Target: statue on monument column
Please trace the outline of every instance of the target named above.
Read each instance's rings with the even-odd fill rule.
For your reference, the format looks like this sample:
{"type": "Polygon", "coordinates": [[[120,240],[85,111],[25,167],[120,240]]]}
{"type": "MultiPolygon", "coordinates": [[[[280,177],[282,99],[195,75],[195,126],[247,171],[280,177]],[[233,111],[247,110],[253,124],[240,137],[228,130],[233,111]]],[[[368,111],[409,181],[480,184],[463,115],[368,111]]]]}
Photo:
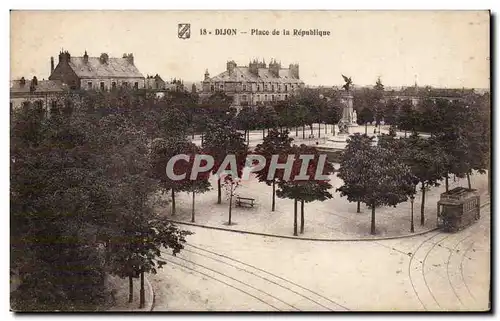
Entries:
{"type": "Polygon", "coordinates": [[[356,110],[353,110],[352,121],[353,123],[357,123],[357,114],[356,110]]]}
{"type": "Polygon", "coordinates": [[[347,91],[345,92],[349,92],[349,91],[352,85],[352,81],[351,77],[348,77],[342,74],[343,80],[344,78],[345,84],[341,87],[343,88],[347,91]]]}
{"type": "Polygon", "coordinates": [[[351,77],[348,77],[342,74],[343,80],[344,78],[345,84],[341,87],[345,90],[345,94],[342,94],[343,98],[345,98],[341,101],[343,102],[342,118],[343,123],[344,123],[348,126],[352,126],[354,122],[353,106],[351,88],[353,86],[351,77]]]}

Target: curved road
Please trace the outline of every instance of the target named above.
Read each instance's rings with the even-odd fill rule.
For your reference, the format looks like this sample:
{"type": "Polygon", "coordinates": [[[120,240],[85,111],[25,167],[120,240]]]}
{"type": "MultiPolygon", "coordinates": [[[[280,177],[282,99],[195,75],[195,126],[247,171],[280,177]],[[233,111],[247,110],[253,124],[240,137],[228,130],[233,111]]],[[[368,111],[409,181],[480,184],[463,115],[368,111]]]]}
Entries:
{"type": "Polygon", "coordinates": [[[454,234],[435,232],[409,238],[379,241],[343,242],[319,242],[272,238],[192,227],[188,227],[196,234],[189,236],[185,249],[175,257],[166,251],[161,254],[168,264],[155,275],[150,276],[156,295],[155,311],[309,311],[392,310],[433,311],[488,310],[490,273],[490,205],[481,208],[481,219],[469,228],[454,234]]]}

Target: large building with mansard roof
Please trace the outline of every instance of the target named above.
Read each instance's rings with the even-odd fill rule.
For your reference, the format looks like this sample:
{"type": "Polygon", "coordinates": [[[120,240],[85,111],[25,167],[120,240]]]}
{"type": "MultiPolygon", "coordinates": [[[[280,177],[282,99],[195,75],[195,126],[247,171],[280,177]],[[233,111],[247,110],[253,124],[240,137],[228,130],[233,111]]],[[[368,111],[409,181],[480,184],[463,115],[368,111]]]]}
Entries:
{"type": "Polygon", "coordinates": [[[145,88],[145,78],[135,65],[133,54],[124,54],[122,58],[109,57],[107,53],[103,53],[98,57],[90,57],[85,50],[84,56],[79,57],[71,56],[69,52],[64,52],[60,52],[58,64],[54,68],[54,59],[51,57],[51,74],[48,80],[58,80],[68,85],[70,89],[97,90],[105,91],[120,87],[126,87],[140,89],[145,88]]]}
{"type": "Polygon", "coordinates": [[[272,59],[268,66],[264,61],[253,60],[246,66],[239,66],[233,61],[227,61],[227,70],[211,78],[207,69],[202,86],[202,90],[201,97],[207,97],[217,91],[222,91],[227,95],[233,97],[233,105],[237,107],[248,105],[249,106],[255,106],[261,104],[288,99],[296,90],[304,87],[304,83],[299,76],[299,64],[290,64],[288,68],[282,68],[281,63],[272,59]]]}

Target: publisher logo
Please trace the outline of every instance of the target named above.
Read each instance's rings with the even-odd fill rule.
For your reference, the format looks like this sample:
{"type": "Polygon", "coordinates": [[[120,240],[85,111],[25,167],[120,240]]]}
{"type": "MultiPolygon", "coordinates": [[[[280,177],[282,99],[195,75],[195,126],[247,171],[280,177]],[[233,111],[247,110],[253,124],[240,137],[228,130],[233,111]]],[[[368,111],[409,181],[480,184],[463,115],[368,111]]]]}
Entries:
{"type": "Polygon", "coordinates": [[[190,24],[188,23],[179,23],[178,26],[178,37],[181,39],[189,39],[190,37],[190,24]]]}

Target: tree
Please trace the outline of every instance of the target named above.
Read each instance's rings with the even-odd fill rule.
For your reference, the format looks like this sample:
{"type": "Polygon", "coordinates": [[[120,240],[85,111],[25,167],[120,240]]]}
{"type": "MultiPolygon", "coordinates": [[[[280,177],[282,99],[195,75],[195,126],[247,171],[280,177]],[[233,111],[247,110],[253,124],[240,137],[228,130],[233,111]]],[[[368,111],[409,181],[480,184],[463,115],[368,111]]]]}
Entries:
{"type": "MultiPolygon", "coordinates": [[[[196,155],[201,155],[203,151],[199,147],[192,143],[191,148],[191,152],[188,154],[189,158],[189,162],[182,168],[185,168],[186,178],[182,181],[184,181],[184,190],[192,193],[192,213],[191,222],[195,223],[195,195],[198,193],[204,193],[210,190],[211,186],[209,180],[210,172],[199,172],[195,177],[192,171],[194,167],[194,163],[196,155]]],[[[202,158],[200,166],[207,166],[207,161],[202,158]]]]}
{"type": "MultiPolygon", "coordinates": [[[[176,214],[176,205],[175,192],[187,191],[190,187],[190,184],[186,184],[187,180],[174,180],[169,177],[166,172],[167,163],[174,156],[182,154],[187,154],[191,155],[195,149],[195,145],[182,136],[172,136],[167,139],[157,138],[151,144],[150,162],[152,169],[152,176],[160,182],[164,192],[170,191],[171,193],[172,206],[171,213],[174,217],[176,214]]],[[[189,163],[178,161],[175,165],[175,172],[186,173],[191,168],[189,163]]]]}
{"type": "MultiPolygon", "coordinates": [[[[382,84],[381,79],[382,78],[378,77],[376,83],[374,87],[375,91],[377,91],[380,96],[384,95],[383,94],[384,89],[384,85],[382,84]]],[[[382,98],[381,96],[380,98],[382,98]]]]}
{"type": "Polygon", "coordinates": [[[396,126],[399,122],[399,110],[401,103],[402,102],[398,99],[389,99],[386,105],[384,115],[385,115],[384,119],[385,119],[386,124],[390,124],[392,126],[396,126]]]}
{"type": "Polygon", "coordinates": [[[469,106],[465,105],[465,126],[461,129],[467,145],[469,169],[466,174],[468,182],[468,188],[472,189],[470,178],[473,170],[483,174],[485,173],[489,166],[490,156],[490,124],[489,109],[481,109],[481,105],[469,106]]]}
{"type": "MultiPolygon", "coordinates": [[[[288,131],[280,132],[274,129],[269,131],[267,136],[264,139],[263,143],[257,145],[255,150],[256,154],[264,156],[266,160],[266,164],[264,168],[256,173],[257,178],[261,182],[265,182],[268,186],[272,186],[272,211],[275,211],[276,184],[279,180],[279,175],[274,175],[270,180],[268,177],[271,161],[272,155],[287,155],[291,148],[291,144],[293,139],[289,137],[288,131]]],[[[281,170],[276,172],[281,173],[281,170]]]]}
{"type": "MultiPolygon", "coordinates": [[[[394,206],[407,200],[409,195],[414,193],[413,177],[408,166],[399,160],[397,156],[391,149],[383,148],[379,146],[372,146],[369,148],[358,150],[356,157],[360,159],[358,161],[361,165],[359,174],[363,179],[360,185],[360,189],[352,190],[349,185],[345,184],[338,189],[344,195],[357,197],[360,193],[362,202],[371,208],[372,213],[371,218],[371,235],[376,234],[375,219],[376,207],[387,205],[394,206]],[[355,193],[355,195],[350,194],[355,193]]],[[[339,170],[339,177],[347,177],[351,173],[341,166],[339,170]]]]}
{"type": "Polygon", "coordinates": [[[257,116],[259,120],[258,123],[259,125],[262,129],[262,137],[264,140],[265,136],[265,129],[268,129],[268,133],[269,132],[269,128],[276,128],[278,124],[279,119],[277,114],[274,108],[272,108],[265,106],[259,106],[257,109],[257,116]]]}
{"type": "Polygon", "coordinates": [[[321,129],[322,115],[324,115],[327,108],[326,100],[315,91],[310,89],[302,89],[299,93],[298,103],[304,106],[308,112],[306,116],[306,123],[310,126],[312,134],[313,123],[318,123],[318,137],[321,137],[321,129]]]}
{"type": "Polygon", "coordinates": [[[332,134],[333,132],[333,126],[338,123],[341,119],[342,115],[342,108],[338,97],[336,95],[334,98],[330,99],[327,103],[324,116],[325,122],[332,125],[332,134]]]}
{"type": "Polygon", "coordinates": [[[235,192],[238,187],[239,187],[240,181],[240,177],[234,177],[229,174],[225,174],[222,179],[229,202],[228,221],[228,226],[232,225],[232,205],[233,197],[235,196],[235,192]]]}
{"type": "Polygon", "coordinates": [[[316,148],[302,144],[301,146],[294,145],[289,154],[293,154],[295,158],[289,179],[285,177],[279,180],[277,195],[281,198],[288,198],[294,200],[294,236],[298,236],[297,229],[297,205],[300,200],[301,204],[301,222],[300,233],[304,233],[305,218],[304,215],[304,202],[310,202],[318,200],[323,201],[332,197],[328,190],[332,187],[328,179],[322,178],[318,174],[325,176],[329,175],[333,172],[333,168],[326,160],[322,165],[320,161],[320,155],[316,148]],[[304,159],[300,157],[306,155],[310,156],[308,162],[304,159]],[[304,173],[300,173],[303,163],[306,169],[304,173]],[[306,175],[305,179],[299,178],[299,175],[306,175]]]}
{"type": "Polygon", "coordinates": [[[228,121],[234,117],[235,112],[230,108],[233,102],[233,98],[227,95],[222,91],[217,91],[210,96],[202,100],[200,104],[200,109],[204,111],[202,112],[206,115],[211,119],[211,122],[224,122],[228,121]]]}
{"type": "Polygon", "coordinates": [[[371,108],[366,107],[362,109],[361,110],[358,117],[358,122],[362,123],[363,124],[367,124],[371,123],[374,119],[375,116],[374,113],[371,108]]]}
{"type": "MultiPolygon", "coordinates": [[[[233,128],[223,123],[211,125],[205,139],[204,152],[214,158],[213,174],[217,173],[227,155],[235,155],[237,162],[237,170],[240,174],[245,164],[245,160],[248,150],[241,133],[239,133],[233,128]]],[[[221,204],[221,179],[219,176],[218,181],[218,204],[221,204]]],[[[225,170],[225,168],[221,168],[220,171],[225,170]]]]}
{"type": "Polygon", "coordinates": [[[150,272],[154,273],[161,264],[158,253],[160,245],[170,247],[177,251],[182,248],[183,237],[190,233],[179,230],[170,223],[155,221],[147,197],[155,191],[156,186],[149,176],[147,137],[143,130],[136,127],[127,114],[108,109],[106,105],[91,104],[65,115],[59,115],[46,119],[40,118],[33,129],[37,132],[35,141],[30,135],[23,135],[25,120],[30,115],[29,111],[14,112],[11,141],[11,221],[14,225],[11,230],[11,270],[19,277],[21,284],[12,296],[14,310],[81,310],[101,303],[104,296],[104,278],[107,273],[129,276],[134,272],[133,266],[139,267],[139,273],[150,272]]]}
{"type": "Polygon", "coordinates": [[[363,171],[364,163],[364,159],[357,156],[361,152],[365,152],[371,148],[373,138],[366,135],[362,135],[358,133],[355,133],[348,138],[346,147],[341,155],[340,168],[337,176],[343,180],[344,184],[342,187],[336,190],[341,192],[341,196],[347,196],[348,202],[357,202],[357,213],[360,213],[360,204],[363,200],[365,191],[363,171]]]}
{"type": "Polygon", "coordinates": [[[425,196],[426,190],[432,186],[439,186],[439,181],[445,176],[446,160],[443,151],[439,149],[439,145],[434,138],[425,139],[414,133],[408,138],[402,139],[403,149],[400,155],[401,155],[404,162],[409,167],[414,178],[414,184],[421,184],[422,197],[421,208],[421,225],[424,225],[425,219],[425,196]]]}
{"type": "Polygon", "coordinates": [[[416,112],[414,111],[413,107],[410,102],[406,101],[403,101],[403,106],[402,104],[399,120],[399,128],[403,129],[405,132],[405,138],[406,136],[406,131],[411,131],[413,132],[417,130],[416,126],[417,118],[416,112]]]}
{"type": "Polygon", "coordinates": [[[257,123],[257,117],[256,113],[252,108],[248,107],[243,107],[240,111],[234,120],[235,126],[237,129],[244,130],[244,137],[247,142],[247,146],[249,145],[250,135],[250,130],[256,128],[258,124],[257,123]]]}

